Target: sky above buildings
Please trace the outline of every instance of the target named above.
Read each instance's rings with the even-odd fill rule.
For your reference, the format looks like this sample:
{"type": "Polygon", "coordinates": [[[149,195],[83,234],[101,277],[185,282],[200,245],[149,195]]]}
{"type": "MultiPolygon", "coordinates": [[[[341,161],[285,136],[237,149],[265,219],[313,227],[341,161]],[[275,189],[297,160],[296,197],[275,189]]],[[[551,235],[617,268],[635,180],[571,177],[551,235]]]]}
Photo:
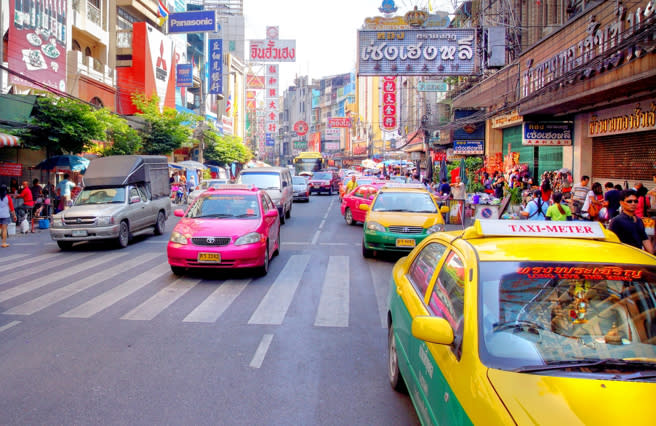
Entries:
{"type": "MultiPolygon", "coordinates": [[[[309,75],[313,79],[355,71],[357,50],[357,30],[361,28],[366,17],[383,16],[378,10],[383,0],[331,0],[327,1],[309,0],[244,0],[245,32],[247,40],[265,38],[266,26],[279,26],[279,39],[296,40],[296,52],[297,58],[295,63],[280,63],[280,91],[282,92],[293,83],[295,76],[309,75]]],[[[402,15],[416,6],[428,9],[429,0],[396,0],[395,3],[398,8],[396,15],[402,15]]],[[[454,0],[430,0],[430,5],[433,11],[453,11],[454,0]]],[[[250,48],[247,42],[246,49],[250,48]]]]}

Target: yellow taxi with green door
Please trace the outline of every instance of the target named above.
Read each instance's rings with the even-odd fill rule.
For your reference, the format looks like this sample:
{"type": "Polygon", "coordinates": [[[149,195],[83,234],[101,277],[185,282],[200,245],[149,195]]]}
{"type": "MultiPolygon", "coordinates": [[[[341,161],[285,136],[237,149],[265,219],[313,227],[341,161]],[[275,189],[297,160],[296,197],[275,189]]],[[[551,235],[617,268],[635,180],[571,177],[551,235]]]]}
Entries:
{"type": "Polygon", "coordinates": [[[596,222],[562,222],[495,220],[479,220],[466,230],[436,233],[427,237],[408,255],[395,264],[390,292],[388,316],[388,373],[392,388],[408,391],[422,424],[553,424],[558,425],[591,424],[655,424],[653,406],[656,399],[656,257],[636,248],[621,243],[615,235],[596,222]]]}
{"type": "Polygon", "coordinates": [[[413,184],[391,183],[382,187],[370,205],[362,204],[358,208],[367,211],[363,231],[362,253],[365,258],[373,257],[377,252],[409,252],[428,235],[445,230],[443,213],[448,212],[448,207],[444,206],[441,210],[433,196],[422,184],[413,184]]]}

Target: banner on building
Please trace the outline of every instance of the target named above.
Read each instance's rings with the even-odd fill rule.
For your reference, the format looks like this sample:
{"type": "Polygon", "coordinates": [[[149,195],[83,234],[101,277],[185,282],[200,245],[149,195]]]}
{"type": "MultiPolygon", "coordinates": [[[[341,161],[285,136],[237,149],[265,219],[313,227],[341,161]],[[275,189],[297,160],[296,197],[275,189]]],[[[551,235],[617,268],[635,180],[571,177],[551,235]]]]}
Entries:
{"type": "Polygon", "coordinates": [[[19,0],[9,0],[9,29],[7,51],[8,67],[16,73],[9,74],[9,83],[31,87],[43,90],[35,81],[62,92],[66,91],[67,54],[66,47],[68,24],[67,20],[68,0],[61,0],[57,2],[43,3],[39,1],[19,0]],[[20,77],[24,76],[35,82],[20,77]]]}
{"type": "Polygon", "coordinates": [[[247,89],[264,89],[265,87],[265,77],[263,76],[259,76],[252,74],[247,74],[246,79],[246,83],[247,89]]]}
{"type": "Polygon", "coordinates": [[[439,81],[421,81],[417,83],[417,91],[422,92],[448,92],[448,86],[445,82],[439,81]]]}
{"type": "Polygon", "coordinates": [[[279,84],[279,64],[269,64],[266,66],[265,87],[265,108],[266,128],[266,132],[273,133],[278,133],[279,96],[278,92],[279,84]]]}
{"type": "Polygon", "coordinates": [[[328,119],[328,127],[333,128],[350,128],[350,119],[346,117],[333,117],[328,119]]]}
{"type": "Polygon", "coordinates": [[[209,39],[209,88],[208,92],[211,94],[220,94],[223,92],[222,83],[222,77],[223,73],[222,68],[223,63],[222,58],[222,39],[209,39]]]}
{"type": "Polygon", "coordinates": [[[168,33],[188,33],[211,32],[216,32],[220,30],[218,23],[215,10],[200,10],[198,11],[178,12],[169,14],[168,25],[168,33]]]}
{"type": "Polygon", "coordinates": [[[320,152],[321,150],[321,136],[320,132],[315,132],[310,134],[308,144],[308,150],[312,152],[320,152]]]}
{"type": "Polygon", "coordinates": [[[269,39],[267,40],[250,40],[249,58],[251,62],[269,63],[290,62],[296,62],[296,40],[287,40],[269,39]]]}
{"type": "Polygon", "coordinates": [[[453,146],[453,153],[456,155],[484,155],[484,140],[455,140],[453,146]]]}
{"type": "Polygon", "coordinates": [[[560,146],[568,146],[572,145],[572,123],[563,122],[559,123],[523,122],[522,145],[560,146]]]}
{"type": "Polygon", "coordinates": [[[326,128],[324,131],[324,139],[328,141],[338,141],[340,140],[341,130],[338,128],[326,128]]]}
{"type": "Polygon", "coordinates": [[[390,131],[396,129],[397,125],[397,109],[396,111],[397,103],[396,97],[397,89],[397,80],[395,76],[384,76],[382,84],[382,96],[383,100],[382,109],[382,118],[381,129],[390,131]]]}
{"type": "Polygon", "coordinates": [[[176,87],[193,87],[193,68],[192,64],[178,64],[176,67],[176,87]]]}
{"type": "Polygon", "coordinates": [[[358,63],[357,67],[359,76],[382,76],[386,75],[419,76],[429,75],[433,76],[464,75],[476,74],[477,55],[476,28],[450,28],[449,29],[395,30],[358,30],[358,63]]]}

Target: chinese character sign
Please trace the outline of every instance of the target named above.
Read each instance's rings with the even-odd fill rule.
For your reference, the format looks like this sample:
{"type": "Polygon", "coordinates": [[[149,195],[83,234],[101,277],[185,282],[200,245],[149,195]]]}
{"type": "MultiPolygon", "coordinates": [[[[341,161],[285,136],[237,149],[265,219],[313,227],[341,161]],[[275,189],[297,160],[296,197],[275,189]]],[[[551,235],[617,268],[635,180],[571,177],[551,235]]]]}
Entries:
{"type": "Polygon", "coordinates": [[[392,76],[387,76],[383,78],[382,85],[382,121],[380,127],[385,130],[394,130],[397,126],[397,121],[396,84],[397,84],[396,77],[392,76]]]}
{"type": "Polygon", "coordinates": [[[209,88],[208,93],[213,94],[222,94],[222,39],[209,39],[209,53],[210,57],[209,64],[209,88]]]}
{"type": "Polygon", "coordinates": [[[279,102],[279,96],[278,92],[279,88],[279,64],[269,64],[266,66],[265,81],[265,104],[266,132],[271,133],[277,133],[279,102]]]}

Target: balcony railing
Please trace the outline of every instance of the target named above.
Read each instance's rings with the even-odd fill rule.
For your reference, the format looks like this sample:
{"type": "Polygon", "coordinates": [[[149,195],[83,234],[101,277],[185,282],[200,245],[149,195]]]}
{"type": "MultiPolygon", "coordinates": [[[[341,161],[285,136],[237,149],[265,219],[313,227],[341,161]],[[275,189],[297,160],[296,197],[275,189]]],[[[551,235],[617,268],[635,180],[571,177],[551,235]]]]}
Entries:
{"type": "Polygon", "coordinates": [[[101,11],[95,6],[89,3],[87,3],[87,18],[92,22],[102,27],[101,18],[101,11]]]}
{"type": "Polygon", "coordinates": [[[117,30],[116,32],[117,42],[116,47],[119,48],[128,48],[128,49],[132,48],[132,30],[117,30]]]}

